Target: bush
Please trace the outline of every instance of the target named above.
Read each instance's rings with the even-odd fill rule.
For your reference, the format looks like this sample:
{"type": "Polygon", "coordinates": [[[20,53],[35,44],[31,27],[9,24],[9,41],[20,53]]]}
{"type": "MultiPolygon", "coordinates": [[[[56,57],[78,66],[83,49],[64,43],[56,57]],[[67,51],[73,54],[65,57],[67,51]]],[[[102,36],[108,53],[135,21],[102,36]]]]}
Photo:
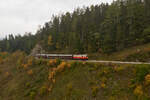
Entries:
{"type": "Polygon", "coordinates": [[[147,74],[145,77],[145,84],[148,85],[150,84],[150,74],[147,74]]]}
{"type": "Polygon", "coordinates": [[[31,92],[30,92],[29,96],[33,99],[35,97],[36,93],[33,91],[31,92]]]}
{"type": "Polygon", "coordinates": [[[41,87],[39,92],[41,96],[42,95],[43,95],[47,93],[47,85],[46,87],[45,85],[41,87]]]}
{"type": "Polygon", "coordinates": [[[106,84],[102,82],[101,85],[100,83],[101,88],[106,88],[106,84]]]}
{"type": "Polygon", "coordinates": [[[6,52],[1,52],[0,55],[0,57],[4,59],[8,57],[9,54],[6,52]]]}
{"type": "Polygon", "coordinates": [[[95,97],[96,97],[98,92],[99,92],[99,87],[97,86],[93,86],[92,89],[92,96],[95,97]]]}
{"type": "Polygon", "coordinates": [[[140,85],[139,85],[135,88],[134,93],[136,96],[142,96],[143,94],[142,86],[140,85]]]}
{"type": "Polygon", "coordinates": [[[36,65],[47,65],[47,60],[40,58],[41,59],[36,59],[35,62],[36,65]]]}
{"type": "Polygon", "coordinates": [[[28,70],[30,71],[27,71],[28,75],[33,75],[33,71],[32,70],[28,70]]]}
{"type": "Polygon", "coordinates": [[[142,82],[145,80],[145,76],[149,73],[149,68],[150,70],[149,66],[145,65],[147,66],[143,65],[141,65],[137,67],[136,70],[136,81],[141,83],[142,82]]]}
{"type": "Polygon", "coordinates": [[[11,75],[10,74],[9,72],[5,72],[5,76],[7,77],[11,75]]]}
{"type": "Polygon", "coordinates": [[[55,60],[57,59],[52,60],[52,59],[48,61],[47,65],[51,67],[54,66],[56,66],[57,61],[55,60]]]}

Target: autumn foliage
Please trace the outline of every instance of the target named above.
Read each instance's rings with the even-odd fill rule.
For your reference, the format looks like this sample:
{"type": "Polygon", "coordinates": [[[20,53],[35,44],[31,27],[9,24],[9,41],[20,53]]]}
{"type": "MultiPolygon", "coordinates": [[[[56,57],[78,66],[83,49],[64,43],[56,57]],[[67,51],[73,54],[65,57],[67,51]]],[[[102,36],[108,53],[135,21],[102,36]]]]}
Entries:
{"type": "Polygon", "coordinates": [[[143,92],[142,85],[138,85],[138,87],[137,85],[134,91],[134,94],[138,96],[142,96],[143,94],[143,92]]]}
{"type": "MultiPolygon", "coordinates": [[[[56,82],[56,78],[55,80],[57,73],[58,73],[62,72],[66,69],[71,67],[71,64],[70,63],[62,62],[57,66],[58,67],[52,68],[51,69],[48,76],[49,82],[50,80],[52,84],[55,84],[56,82]]],[[[49,66],[52,65],[56,64],[56,60],[50,60],[48,63],[49,66]]],[[[52,85],[51,85],[48,90],[48,91],[52,91],[52,85]]]]}
{"type": "Polygon", "coordinates": [[[57,61],[56,59],[52,59],[54,60],[49,60],[47,64],[48,66],[52,66],[56,65],[57,61]]]}
{"type": "Polygon", "coordinates": [[[28,63],[22,64],[22,65],[24,69],[26,69],[31,66],[33,65],[33,61],[34,59],[32,57],[28,59],[27,62],[28,63]]]}
{"type": "Polygon", "coordinates": [[[28,75],[32,75],[33,74],[33,70],[28,70],[27,73],[28,75]]]}
{"type": "Polygon", "coordinates": [[[148,85],[150,84],[150,74],[149,74],[145,76],[145,84],[148,85]]]}

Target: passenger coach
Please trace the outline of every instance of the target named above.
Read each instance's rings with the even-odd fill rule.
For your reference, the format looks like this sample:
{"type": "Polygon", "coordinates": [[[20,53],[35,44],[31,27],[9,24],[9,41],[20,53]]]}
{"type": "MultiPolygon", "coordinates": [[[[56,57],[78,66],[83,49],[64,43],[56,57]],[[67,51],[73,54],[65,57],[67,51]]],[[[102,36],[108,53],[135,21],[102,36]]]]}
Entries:
{"type": "Polygon", "coordinates": [[[88,60],[88,58],[87,54],[75,54],[77,55],[71,54],[36,54],[36,57],[39,58],[52,59],[64,59],[77,60],[88,60]]]}

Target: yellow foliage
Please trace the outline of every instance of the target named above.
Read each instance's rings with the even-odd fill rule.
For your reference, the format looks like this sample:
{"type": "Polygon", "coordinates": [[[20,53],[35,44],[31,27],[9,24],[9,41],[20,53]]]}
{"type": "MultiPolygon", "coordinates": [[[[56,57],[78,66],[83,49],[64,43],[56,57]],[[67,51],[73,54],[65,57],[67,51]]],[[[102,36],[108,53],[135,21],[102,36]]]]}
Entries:
{"type": "Polygon", "coordinates": [[[48,79],[51,80],[53,79],[56,73],[56,72],[53,71],[49,73],[49,75],[48,79]]]}
{"type": "Polygon", "coordinates": [[[0,56],[5,57],[9,54],[6,52],[2,52],[1,51],[0,56]]]}
{"type": "Polygon", "coordinates": [[[57,63],[56,59],[52,60],[49,60],[48,64],[46,65],[50,66],[55,65],[57,63]]]}
{"type": "Polygon", "coordinates": [[[28,68],[28,65],[26,64],[22,64],[23,68],[26,69],[28,68]]]}
{"type": "Polygon", "coordinates": [[[55,83],[57,81],[54,79],[52,79],[52,82],[55,83]]]}
{"type": "Polygon", "coordinates": [[[150,84],[150,74],[149,74],[145,76],[145,84],[148,85],[150,84]]]}
{"type": "Polygon", "coordinates": [[[125,69],[125,67],[121,66],[117,66],[119,67],[115,67],[114,70],[117,72],[121,71],[125,69]]]}
{"type": "Polygon", "coordinates": [[[3,52],[0,54],[4,56],[7,55],[9,54],[6,52],[3,52]]]}
{"type": "MultiPolygon", "coordinates": [[[[66,68],[64,67],[69,68],[71,67],[71,64],[68,63],[68,64],[65,62],[61,62],[61,64],[59,64],[56,68],[52,68],[52,69],[49,73],[48,78],[52,83],[53,84],[57,83],[56,82],[55,75],[59,72],[61,72],[66,68]]],[[[48,63],[48,65],[52,65],[57,63],[56,60],[50,60],[48,63]]],[[[52,86],[48,88],[48,92],[49,90],[51,93],[52,89],[52,86]]]]}
{"type": "Polygon", "coordinates": [[[8,72],[6,72],[5,75],[7,77],[11,74],[8,72]]]}
{"type": "Polygon", "coordinates": [[[140,96],[144,94],[143,93],[142,87],[143,86],[139,85],[134,89],[134,93],[136,96],[140,96]]]}
{"type": "Polygon", "coordinates": [[[49,46],[53,45],[52,41],[52,37],[51,34],[48,38],[48,45],[51,45],[49,46]]]}
{"type": "MultiPolygon", "coordinates": [[[[22,64],[23,68],[26,69],[31,66],[33,65],[33,58],[30,58],[28,59],[26,64],[22,64]]],[[[20,61],[19,60],[19,62],[20,62],[20,61]]]]}
{"type": "Polygon", "coordinates": [[[29,74],[27,75],[32,75],[34,73],[32,72],[34,71],[30,70],[26,72],[29,74]]]}
{"type": "Polygon", "coordinates": [[[27,65],[30,66],[33,64],[33,58],[29,58],[27,62],[27,65]]]}
{"type": "Polygon", "coordinates": [[[52,68],[52,71],[56,72],[57,70],[57,68],[52,68]]]}
{"type": "Polygon", "coordinates": [[[93,86],[92,89],[92,96],[95,97],[96,97],[99,90],[99,87],[97,86],[93,86]]]}
{"type": "Polygon", "coordinates": [[[57,71],[59,71],[60,72],[64,70],[64,69],[67,64],[66,62],[62,62],[59,66],[58,64],[57,71]]]}
{"type": "Polygon", "coordinates": [[[101,88],[106,88],[106,84],[104,83],[102,83],[100,84],[101,88]]]}
{"type": "Polygon", "coordinates": [[[49,92],[51,92],[53,87],[52,84],[48,89],[49,92]]]}
{"type": "Polygon", "coordinates": [[[67,64],[67,67],[70,68],[71,66],[71,64],[67,64]]]}

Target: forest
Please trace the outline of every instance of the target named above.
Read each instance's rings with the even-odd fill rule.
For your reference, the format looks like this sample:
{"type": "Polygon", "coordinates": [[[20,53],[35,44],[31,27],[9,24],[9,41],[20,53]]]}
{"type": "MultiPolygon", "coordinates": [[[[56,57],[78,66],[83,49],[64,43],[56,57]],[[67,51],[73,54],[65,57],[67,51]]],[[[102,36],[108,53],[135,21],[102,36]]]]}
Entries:
{"type": "Polygon", "coordinates": [[[29,54],[36,44],[41,45],[46,52],[54,52],[79,53],[104,53],[108,54],[138,45],[142,45],[150,42],[150,0],[116,0],[110,4],[104,3],[97,5],[92,5],[89,7],[76,8],[72,13],[68,12],[56,15],[53,15],[49,22],[46,22],[45,25],[38,29],[35,35],[32,35],[32,33],[28,33],[23,36],[19,35],[15,36],[11,34],[2,40],[0,40],[0,52],[6,51],[9,52],[14,52],[20,50],[25,52],[29,54]]]}

